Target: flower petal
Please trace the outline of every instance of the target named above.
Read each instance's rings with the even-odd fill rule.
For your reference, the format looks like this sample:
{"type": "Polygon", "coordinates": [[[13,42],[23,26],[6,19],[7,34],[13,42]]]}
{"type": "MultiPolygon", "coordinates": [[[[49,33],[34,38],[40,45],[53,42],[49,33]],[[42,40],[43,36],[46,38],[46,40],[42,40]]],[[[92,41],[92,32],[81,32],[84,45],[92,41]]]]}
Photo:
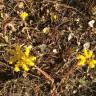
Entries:
{"type": "Polygon", "coordinates": [[[25,69],[23,70],[27,72],[29,69],[27,65],[26,64],[22,64],[22,68],[25,69]]]}
{"type": "Polygon", "coordinates": [[[93,59],[89,61],[88,64],[89,68],[94,68],[96,65],[96,60],[93,59]]]}
{"type": "Polygon", "coordinates": [[[24,20],[28,17],[28,13],[26,12],[22,12],[20,15],[21,19],[24,20]]]}
{"type": "Polygon", "coordinates": [[[15,65],[14,71],[17,72],[21,71],[20,70],[19,66],[17,65],[15,65]]]}

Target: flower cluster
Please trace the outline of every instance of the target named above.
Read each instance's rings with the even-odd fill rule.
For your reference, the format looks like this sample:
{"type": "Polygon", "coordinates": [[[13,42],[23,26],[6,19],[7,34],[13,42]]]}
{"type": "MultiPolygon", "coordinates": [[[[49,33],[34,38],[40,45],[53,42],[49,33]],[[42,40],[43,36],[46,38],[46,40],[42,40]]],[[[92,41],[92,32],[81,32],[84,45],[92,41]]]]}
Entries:
{"type": "Polygon", "coordinates": [[[22,12],[20,15],[21,19],[25,21],[28,16],[29,16],[27,12],[22,12]]]}
{"type": "Polygon", "coordinates": [[[86,64],[87,64],[89,68],[95,68],[96,64],[96,60],[94,59],[94,55],[92,50],[83,49],[83,53],[78,55],[77,58],[79,61],[78,62],[78,66],[82,66],[81,67],[85,65],[86,64]]]}
{"type": "Polygon", "coordinates": [[[30,67],[34,67],[35,65],[36,57],[34,56],[30,56],[29,52],[30,54],[30,49],[31,47],[30,46],[25,48],[25,52],[22,51],[20,45],[16,45],[15,50],[13,49],[10,50],[10,54],[13,56],[10,57],[9,64],[14,64],[15,68],[14,66],[14,70],[17,72],[21,70],[19,69],[22,68],[26,73],[28,71],[30,67]]]}

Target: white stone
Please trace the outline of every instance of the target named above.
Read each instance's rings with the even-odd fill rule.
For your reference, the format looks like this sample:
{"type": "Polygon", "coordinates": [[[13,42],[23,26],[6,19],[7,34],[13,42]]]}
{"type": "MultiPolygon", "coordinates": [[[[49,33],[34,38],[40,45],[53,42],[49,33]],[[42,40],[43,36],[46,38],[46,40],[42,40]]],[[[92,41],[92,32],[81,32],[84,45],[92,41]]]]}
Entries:
{"type": "Polygon", "coordinates": [[[74,35],[73,33],[70,33],[68,37],[68,41],[72,39],[74,35]]]}
{"type": "Polygon", "coordinates": [[[90,42],[86,42],[83,46],[84,49],[89,49],[90,45],[90,42]]]}
{"type": "Polygon", "coordinates": [[[77,18],[76,21],[79,22],[80,20],[80,18],[77,18]]]}
{"type": "Polygon", "coordinates": [[[58,53],[57,50],[58,49],[53,49],[53,53],[56,53],[54,54],[58,53]]]}
{"type": "Polygon", "coordinates": [[[43,33],[49,33],[50,29],[50,27],[46,27],[43,29],[43,33]]]}
{"type": "Polygon", "coordinates": [[[75,90],[74,89],[73,94],[76,94],[77,92],[77,90],[75,90]]]}
{"type": "Polygon", "coordinates": [[[95,20],[92,20],[88,22],[89,27],[94,27],[95,20]]]}

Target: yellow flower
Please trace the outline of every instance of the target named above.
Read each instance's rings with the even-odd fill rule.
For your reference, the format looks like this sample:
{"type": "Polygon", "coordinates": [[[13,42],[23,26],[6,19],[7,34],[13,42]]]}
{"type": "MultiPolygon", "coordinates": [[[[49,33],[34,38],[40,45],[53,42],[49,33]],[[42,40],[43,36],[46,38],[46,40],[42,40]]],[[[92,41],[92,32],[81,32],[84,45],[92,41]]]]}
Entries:
{"type": "Polygon", "coordinates": [[[24,63],[22,63],[22,67],[25,72],[29,71],[29,67],[24,63]]]}
{"type": "Polygon", "coordinates": [[[19,65],[17,64],[16,63],[14,70],[15,71],[17,72],[20,71],[19,65]]]}
{"type": "Polygon", "coordinates": [[[93,59],[88,62],[89,68],[95,68],[96,64],[96,60],[93,59]]]}
{"type": "Polygon", "coordinates": [[[25,55],[28,56],[29,56],[30,51],[31,47],[32,46],[27,46],[29,47],[26,47],[25,51],[25,55]]]}
{"type": "Polygon", "coordinates": [[[57,15],[52,14],[51,16],[51,20],[52,22],[56,21],[57,17],[57,15]]]}
{"type": "Polygon", "coordinates": [[[25,48],[25,52],[22,51],[20,45],[16,45],[16,48],[15,49],[11,49],[10,53],[11,53],[12,56],[11,57],[9,61],[9,64],[14,64],[15,66],[14,67],[14,71],[18,72],[18,70],[19,72],[21,67],[25,72],[26,72],[30,70],[30,67],[34,67],[35,65],[36,57],[34,56],[30,56],[30,52],[31,46],[29,46],[25,48]],[[11,52],[12,50],[12,54],[11,52]]]}
{"type": "Polygon", "coordinates": [[[21,19],[25,21],[28,16],[28,13],[26,12],[22,12],[20,15],[21,19]]]}
{"type": "Polygon", "coordinates": [[[92,50],[83,49],[83,53],[78,55],[77,56],[78,61],[79,59],[78,64],[78,66],[82,66],[81,67],[85,65],[86,64],[87,64],[89,68],[95,68],[96,64],[96,60],[93,58],[93,54],[94,55],[92,50]]]}
{"type": "Polygon", "coordinates": [[[79,59],[78,65],[81,66],[83,66],[86,62],[86,60],[84,56],[83,55],[79,55],[78,54],[77,59],[79,59]]]}
{"type": "Polygon", "coordinates": [[[84,55],[87,59],[92,57],[93,53],[93,51],[91,50],[83,49],[84,55]]]}

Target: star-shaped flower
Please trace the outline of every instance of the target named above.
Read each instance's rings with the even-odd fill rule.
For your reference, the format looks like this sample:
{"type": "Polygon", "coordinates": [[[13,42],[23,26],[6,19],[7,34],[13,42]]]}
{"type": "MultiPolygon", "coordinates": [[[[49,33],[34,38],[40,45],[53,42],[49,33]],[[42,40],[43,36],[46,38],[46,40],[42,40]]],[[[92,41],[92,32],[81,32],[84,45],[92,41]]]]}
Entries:
{"type": "Polygon", "coordinates": [[[35,65],[36,57],[34,56],[30,56],[30,51],[31,47],[29,46],[25,48],[25,52],[22,51],[20,45],[16,45],[16,48],[15,49],[11,49],[10,54],[13,56],[10,57],[9,64],[14,64],[14,69],[16,72],[20,71],[20,67],[21,68],[26,72],[31,68],[29,67],[34,67],[35,65]]]}
{"type": "Polygon", "coordinates": [[[93,56],[94,56],[93,51],[91,50],[83,49],[83,53],[78,55],[77,56],[78,61],[79,59],[78,64],[78,66],[82,66],[81,67],[85,65],[86,64],[87,64],[89,68],[95,68],[96,64],[96,61],[93,56]]]}

